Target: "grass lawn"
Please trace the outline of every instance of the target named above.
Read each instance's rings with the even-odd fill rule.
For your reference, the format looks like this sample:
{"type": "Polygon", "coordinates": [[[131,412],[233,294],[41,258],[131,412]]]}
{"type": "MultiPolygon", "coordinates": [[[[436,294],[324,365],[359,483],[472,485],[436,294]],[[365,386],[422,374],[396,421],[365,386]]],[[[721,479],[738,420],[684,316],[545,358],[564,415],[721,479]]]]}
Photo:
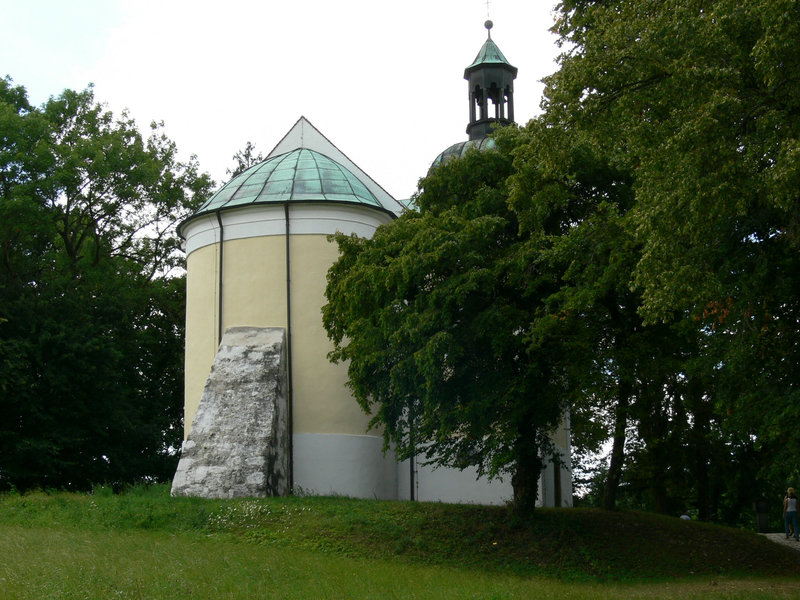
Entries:
{"type": "Polygon", "coordinates": [[[462,599],[573,598],[800,598],[800,553],[748,532],[647,514],[573,509],[541,510],[524,526],[515,523],[504,508],[326,498],[294,498],[224,501],[169,498],[166,487],[138,488],[122,495],[38,494],[0,496],[0,599],[189,598],[457,598],[462,599]]]}

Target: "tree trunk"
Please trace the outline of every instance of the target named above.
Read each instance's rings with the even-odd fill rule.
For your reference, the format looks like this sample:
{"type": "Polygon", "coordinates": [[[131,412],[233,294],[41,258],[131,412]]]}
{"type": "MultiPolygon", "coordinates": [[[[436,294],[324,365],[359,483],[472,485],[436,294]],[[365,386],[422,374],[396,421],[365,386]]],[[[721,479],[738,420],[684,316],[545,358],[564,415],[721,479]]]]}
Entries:
{"type": "Polygon", "coordinates": [[[624,448],[626,436],[628,407],[630,399],[630,386],[622,377],[619,384],[617,404],[615,414],[615,423],[612,448],[609,468],[603,493],[602,505],[605,510],[614,510],[616,506],[616,497],[621,477],[624,460],[624,448]]]}
{"type": "Polygon", "coordinates": [[[667,399],[664,392],[667,382],[662,373],[654,377],[639,382],[637,401],[638,407],[636,414],[639,436],[644,443],[644,452],[639,455],[638,461],[647,466],[646,477],[641,483],[649,490],[652,499],[652,509],[659,514],[668,513],[667,500],[667,474],[668,454],[678,455],[672,447],[669,432],[667,399]]]}
{"type": "Polygon", "coordinates": [[[666,458],[664,455],[663,440],[656,442],[657,446],[651,454],[652,472],[651,493],[652,491],[654,512],[661,514],[668,514],[669,510],[666,483],[666,458]]]}
{"type": "Polygon", "coordinates": [[[693,448],[694,458],[694,479],[696,487],[698,518],[702,521],[710,521],[710,491],[708,466],[709,462],[709,447],[708,434],[711,416],[711,406],[709,401],[704,397],[702,388],[695,381],[691,379],[689,389],[690,410],[693,416],[693,426],[690,433],[690,441],[693,448]]]}
{"type": "Polygon", "coordinates": [[[512,479],[514,511],[519,516],[525,517],[533,514],[538,496],[538,482],[543,467],[543,463],[539,455],[538,449],[534,441],[535,437],[531,436],[518,444],[516,466],[512,479]]]}

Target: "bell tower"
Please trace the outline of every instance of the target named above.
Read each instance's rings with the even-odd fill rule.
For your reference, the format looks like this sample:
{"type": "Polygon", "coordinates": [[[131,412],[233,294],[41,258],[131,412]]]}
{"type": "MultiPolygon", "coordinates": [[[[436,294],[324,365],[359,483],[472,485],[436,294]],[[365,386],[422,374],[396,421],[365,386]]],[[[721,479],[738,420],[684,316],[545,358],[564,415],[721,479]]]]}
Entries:
{"type": "Polygon", "coordinates": [[[488,136],[492,129],[498,126],[508,125],[514,122],[513,91],[513,82],[517,74],[517,68],[510,64],[491,38],[492,20],[487,20],[484,25],[488,31],[488,37],[472,64],[465,69],[464,77],[468,82],[469,90],[470,112],[469,123],[466,130],[470,140],[478,140],[488,136]]]}

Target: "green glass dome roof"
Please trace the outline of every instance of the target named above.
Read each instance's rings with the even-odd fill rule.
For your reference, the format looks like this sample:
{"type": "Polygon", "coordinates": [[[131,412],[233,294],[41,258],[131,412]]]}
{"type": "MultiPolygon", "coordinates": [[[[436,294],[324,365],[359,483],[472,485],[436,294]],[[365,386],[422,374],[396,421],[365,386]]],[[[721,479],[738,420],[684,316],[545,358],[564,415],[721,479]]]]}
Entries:
{"type": "Polygon", "coordinates": [[[438,155],[431,165],[429,171],[450,160],[450,159],[463,157],[467,151],[474,148],[480,151],[496,148],[494,139],[487,137],[476,140],[470,140],[454,144],[438,155]]]}
{"type": "Polygon", "coordinates": [[[353,173],[339,163],[320,153],[306,148],[300,148],[270,158],[244,171],[232,179],[216,192],[193,216],[222,209],[256,204],[313,201],[324,201],[362,204],[378,208],[383,207],[373,194],[353,173]]]}

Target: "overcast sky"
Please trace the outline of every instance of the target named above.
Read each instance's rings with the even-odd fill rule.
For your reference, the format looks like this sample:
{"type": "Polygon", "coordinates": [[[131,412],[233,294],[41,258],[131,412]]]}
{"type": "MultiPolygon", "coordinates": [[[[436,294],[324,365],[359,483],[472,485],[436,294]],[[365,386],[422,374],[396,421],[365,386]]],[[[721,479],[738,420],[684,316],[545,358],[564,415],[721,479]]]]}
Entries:
{"type": "MultiPolygon", "coordinates": [[[[65,88],[82,89],[94,82],[96,98],[116,113],[126,107],[144,131],[151,120],[165,121],[167,135],[176,142],[182,155],[197,154],[201,169],[209,172],[218,184],[224,182],[234,154],[250,140],[266,155],[301,115],[305,117],[395,198],[408,198],[436,155],[453,143],[465,140],[469,106],[463,73],[486,39],[487,0],[406,0],[398,3],[375,0],[276,0],[216,2],[169,0],[0,0],[0,76],[7,74],[27,88],[32,104],[39,105],[65,88]]],[[[490,0],[488,11],[494,24],[492,38],[519,73],[515,85],[515,117],[522,124],[539,112],[543,77],[553,72],[559,50],[550,31],[556,0],[490,0]]]]}

